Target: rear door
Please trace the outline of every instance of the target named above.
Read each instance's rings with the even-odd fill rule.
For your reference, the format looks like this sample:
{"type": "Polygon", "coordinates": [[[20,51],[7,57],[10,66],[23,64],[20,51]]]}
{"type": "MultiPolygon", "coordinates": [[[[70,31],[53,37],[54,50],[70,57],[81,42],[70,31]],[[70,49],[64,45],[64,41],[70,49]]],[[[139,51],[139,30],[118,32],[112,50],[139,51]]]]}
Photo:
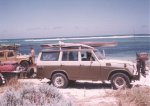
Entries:
{"type": "Polygon", "coordinates": [[[37,76],[43,78],[50,78],[52,72],[56,70],[60,70],[60,60],[59,62],[60,51],[50,51],[48,52],[44,52],[40,53],[38,59],[40,61],[37,61],[37,76]]]}

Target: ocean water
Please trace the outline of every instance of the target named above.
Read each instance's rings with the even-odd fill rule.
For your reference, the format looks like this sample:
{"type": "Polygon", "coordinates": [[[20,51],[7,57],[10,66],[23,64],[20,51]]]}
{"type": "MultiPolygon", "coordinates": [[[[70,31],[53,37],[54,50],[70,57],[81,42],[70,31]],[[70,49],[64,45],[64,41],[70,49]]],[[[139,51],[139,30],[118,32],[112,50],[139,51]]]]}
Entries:
{"type": "Polygon", "coordinates": [[[21,52],[21,54],[29,54],[30,52],[30,48],[32,47],[35,49],[36,53],[37,56],[41,49],[40,45],[43,44],[47,44],[56,43],[60,41],[67,42],[117,42],[118,44],[117,46],[113,47],[99,47],[96,49],[102,50],[100,51],[105,50],[106,57],[109,58],[113,58],[129,60],[135,60],[136,58],[136,53],[143,52],[148,52],[146,53],[150,54],[150,34],[136,34],[132,35],[110,35],[92,36],[74,37],[64,37],[42,38],[38,38],[20,39],[0,39],[0,44],[12,44],[16,43],[21,45],[19,49],[19,52],[21,52]]]}

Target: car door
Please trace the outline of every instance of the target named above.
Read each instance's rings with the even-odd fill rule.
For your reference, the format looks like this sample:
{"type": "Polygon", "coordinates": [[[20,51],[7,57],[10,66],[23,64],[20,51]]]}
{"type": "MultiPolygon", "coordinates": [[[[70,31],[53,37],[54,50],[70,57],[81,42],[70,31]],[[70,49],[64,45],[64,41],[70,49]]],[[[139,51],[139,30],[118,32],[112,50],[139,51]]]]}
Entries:
{"type": "Polygon", "coordinates": [[[79,62],[78,51],[76,50],[77,51],[73,50],[75,51],[62,51],[62,55],[61,66],[61,70],[64,70],[67,74],[69,79],[72,80],[78,80],[79,78],[79,73],[80,75],[79,70],[79,66],[80,66],[79,62]]]}
{"type": "Polygon", "coordinates": [[[50,77],[52,73],[52,72],[57,70],[58,72],[60,69],[60,64],[59,57],[60,59],[59,55],[60,57],[60,51],[48,51],[40,53],[40,54],[38,58],[39,61],[37,61],[37,76],[43,78],[50,78],[50,77]]]}
{"type": "Polygon", "coordinates": [[[84,80],[98,80],[98,76],[100,75],[98,75],[100,70],[100,65],[99,61],[97,61],[95,57],[92,52],[93,51],[90,51],[86,50],[88,51],[83,50],[81,51],[80,52],[80,57],[81,55],[80,64],[80,78],[84,80]]]}

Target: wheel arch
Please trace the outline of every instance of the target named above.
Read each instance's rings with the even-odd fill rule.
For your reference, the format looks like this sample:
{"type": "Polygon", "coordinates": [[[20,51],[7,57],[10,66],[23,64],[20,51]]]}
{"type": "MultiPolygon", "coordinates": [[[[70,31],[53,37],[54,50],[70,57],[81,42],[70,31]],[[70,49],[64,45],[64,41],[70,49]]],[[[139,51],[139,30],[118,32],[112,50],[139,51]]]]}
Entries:
{"type": "Polygon", "coordinates": [[[131,82],[132,77],[131,76],[127,71],[123,70],[115,70],[111,72],[108,77],[108,80],[110,80],[113,75],[117,73],[122,73],[128,76],[131,82]]]}
{"type": "Polygon", "coordinates": [[[58,71],[54,71],[51,73],[50,80],[51,80],[53,75],[57,73],[61,73],[65,75],[67,78],[67,80],[68,78],[69,80],[68,75],[64,70],[56,70],[58,71]]]}
{"type": "Polygon", "coordinates": [[[19,64],[24,63],[22,62],[27,62],[29,64],[31,63],[27,60],[20,60],[19,64]]]}

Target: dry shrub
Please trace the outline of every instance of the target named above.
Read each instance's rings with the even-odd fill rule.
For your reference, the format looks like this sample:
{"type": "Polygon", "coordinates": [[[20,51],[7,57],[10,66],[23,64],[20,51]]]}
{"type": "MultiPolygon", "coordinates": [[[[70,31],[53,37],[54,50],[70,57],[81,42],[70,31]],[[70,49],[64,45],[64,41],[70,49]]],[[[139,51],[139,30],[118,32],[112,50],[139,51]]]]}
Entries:
{"type": "Polygon", "coordinates": [[[17,89],[23,85],[19,82],[17,78],[11,78],[6,80],[5,79],[5,84],[1,86],[0,87],[0,93],[2,93],[7,89],[10,87],[14,87],[12,88],[17,89]]]}
{"type": "Polygon", "coordinates": [[[16,89],[14,86],[10,87],[7,88],[4,93],[0,94],[0,106],[71,106],[72,102],[71,104],[70,100],[66,100],[60,92],[54,87],[47,84],[34,85],[31,83],[23,83],[21,86],[16,89]]]}
{"type": "Polygon", "coordinates": [[[6,82],[5,86],[8,87],[12,87],[16,89],[20,88],[22,85],[18,80],[18,78],[14,78],[16,77],[12,78],[6,81],[6,82]]]}
{"type": "Polygon", "coordinates": [[[109,97],[110,95],[115,97],[121,100],[121,102],[122,106],[127,106],[125,105],[130,104],[130,106],[150,106],[150,87],[145,86],[142,86],[138,87],[133,87],[132,89],[120,90],[114,91],[113,93],[109,94],[111,93],[108,93],[109,97]]]}

